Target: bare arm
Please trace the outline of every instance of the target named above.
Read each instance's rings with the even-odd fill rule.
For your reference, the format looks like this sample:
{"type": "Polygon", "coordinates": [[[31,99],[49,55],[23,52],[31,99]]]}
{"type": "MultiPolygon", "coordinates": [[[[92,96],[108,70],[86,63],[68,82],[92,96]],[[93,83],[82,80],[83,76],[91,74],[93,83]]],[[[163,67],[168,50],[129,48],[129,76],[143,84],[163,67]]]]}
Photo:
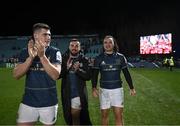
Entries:
{"type": "Polygon", "coordinates": [[[46,56],[45,53],[45,44],[39,39],[40,40],[36,40],[35,48],[37,49],[37,55],[39,56],[40,60],[41,64],[42,62],[43,67],[46,72],[53,80],[57,80],[59,77],[61,69],[61,65],[59,64],[52,64],[46,56]]]}
{"type": "Polygon", "coordinates": [[[19,64],[14,68],[13,72],[13,76],[15,79],[19,79],[26,74],[26,73],[29,69],[30,65],[31,66],[33,59],[34,58],[28,57],[24,63],[20,64],[19,64]]]}
{"type": "Polygon", "coordinates": [[[40,56],[40,60],[43,66],[43,67],[47,73],[53,80],[57,80],[59,77],[61,69],[61,65],[59,64],[53,64],[49,61],[45,55],[41,57],[40,56]]]}
{"type": "Polygon", "coordinates": [[[29,69],[35,56],[37,55],[37,50],[35,49],[34,48],[33,40],[30,40],[28,44],[28,50],[29,56],[24,63],[19,64],[14,68],[13,73],[13,77],[17,79],[19,79],[26,74],[26,73],[29,69]]]}

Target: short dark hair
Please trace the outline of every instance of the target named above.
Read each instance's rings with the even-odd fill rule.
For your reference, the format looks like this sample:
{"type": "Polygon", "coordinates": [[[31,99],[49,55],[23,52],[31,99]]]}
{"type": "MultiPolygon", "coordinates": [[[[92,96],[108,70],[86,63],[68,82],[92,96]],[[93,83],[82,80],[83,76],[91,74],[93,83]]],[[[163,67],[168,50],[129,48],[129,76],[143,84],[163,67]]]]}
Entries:
{"type": "Polygon", "coordinates": [[[34,24],[32,29],[33,33],[38,30],[43,29],[51,30],[49,29],[51,29],[50,26],[44,23],[37,23],[35,24],[34,24]]]}
{"type": "MultiPolygon", "coordinates": [[[[114,50],[113,48],[114,52],[119,52],[119,48],[116,40],[113,36],[109,35],[107,35],[103,38],[105,39],[110,38],[112,38],[114,42],[114,50]]],[[[103,50],[104,52],[104,47],[103,50]]]]}
{"type": "Polygon", "coordinates": [[[79,40],[77,38],[73,38],[69,41],[72,42],[78,41],[79,43],[79,40]]]}

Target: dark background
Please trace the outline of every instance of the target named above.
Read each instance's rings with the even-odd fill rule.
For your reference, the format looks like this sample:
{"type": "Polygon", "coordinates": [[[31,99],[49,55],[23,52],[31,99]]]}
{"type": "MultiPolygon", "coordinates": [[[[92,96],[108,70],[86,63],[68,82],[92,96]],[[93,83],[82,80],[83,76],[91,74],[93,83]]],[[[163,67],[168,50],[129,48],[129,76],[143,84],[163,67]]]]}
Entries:
{"type": "Polygon", "coordinates": [[[53,35],[64,35],[77,34],[81,35],[86,34],[98,34],[102,38],[108,34],[113,35],[118,41],[121,51],[129,55],[139,54],[139,37],[144,35],[148,35],[166,33],[172,33],[173,37],[173,50],[176,50],[177,55],[180,51],[180,41],[179,23],[180,21],[178,12],[179,14],[180,7],[177,1],[140,0],[112,1],[95,1],[91,0],[77,1],[78,0],[70,1],[66,0],[52,1],[54,0],[48,1],[43,0],[31,1],[27,1],[6,1],[2,4],[0,9],[1,13],[0,36],[12,36],[31,35],[32,33],[31,29],[33,24],[39,22],[43,22],[48,24],[52,27],[51,31],[53,35]]]}

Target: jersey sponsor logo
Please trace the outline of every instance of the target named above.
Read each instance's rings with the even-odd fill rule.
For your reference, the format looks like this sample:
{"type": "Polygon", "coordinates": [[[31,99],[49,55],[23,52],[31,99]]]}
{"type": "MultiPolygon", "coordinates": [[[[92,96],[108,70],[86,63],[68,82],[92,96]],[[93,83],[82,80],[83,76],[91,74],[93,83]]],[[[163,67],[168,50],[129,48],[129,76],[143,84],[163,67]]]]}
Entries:
{"type": "Polygon", "coordinates": [[[30,70],[35,71],[44,71],[44,68],[39,68],[33,67],[35,68],[30,68],[30,70]]]}
{"type": "Polygon", "coordinates": [[[40,63],[35,63],[34,65],[30,67],[30,70],[35,71],[44,71],[44,69],[40,63]]]}
{"type": "Polygon", "coordinates": [[[102,67],[102,71],[115,71],[120,70],[118,66],[116,65],[107,64],[102,67]]]}
{"type": "Polygon", "coordinates": [[[119,69],[114,68],[106,68],[102,70],[105,71],[115,71],[119,69]]]}

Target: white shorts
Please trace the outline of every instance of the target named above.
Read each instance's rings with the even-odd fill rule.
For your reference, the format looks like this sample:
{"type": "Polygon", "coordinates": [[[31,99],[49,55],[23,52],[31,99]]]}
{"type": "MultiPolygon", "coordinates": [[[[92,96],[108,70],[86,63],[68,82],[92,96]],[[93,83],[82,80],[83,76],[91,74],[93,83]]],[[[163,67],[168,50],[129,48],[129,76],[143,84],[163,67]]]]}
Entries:
{"type": "Polygon", "coordinates": [[[50,125],[55,123],[57,119],[58,104],[53,106],[47,107],[42,107],[36,108],[38,107],[33,107],[26,105],[22,103],[21,103],[19,107],[18,114],[17,123],[33,122],[37,122],[39,118],[39,120],[40,122],[47,125],[50,125]]]}
{"type": "Polygon", "coordinates": [[[100,108],[103,109],[108,109],[112,107],[110,106],[119,107],[123,108],[125,106],[123,105],[124,99],[124,93],[123,88],[112,89],[108,89],[100,88],[100,89],[99,93],[100,92],[99,96],[100,102],[100,108]]]}
{"type": "Polygon", "coordinates": [[[72,98],[71,101],[71,108],[77,109],[81,109],[81,106],[80,97],[74,97],[76,98],[72,98]]]}

